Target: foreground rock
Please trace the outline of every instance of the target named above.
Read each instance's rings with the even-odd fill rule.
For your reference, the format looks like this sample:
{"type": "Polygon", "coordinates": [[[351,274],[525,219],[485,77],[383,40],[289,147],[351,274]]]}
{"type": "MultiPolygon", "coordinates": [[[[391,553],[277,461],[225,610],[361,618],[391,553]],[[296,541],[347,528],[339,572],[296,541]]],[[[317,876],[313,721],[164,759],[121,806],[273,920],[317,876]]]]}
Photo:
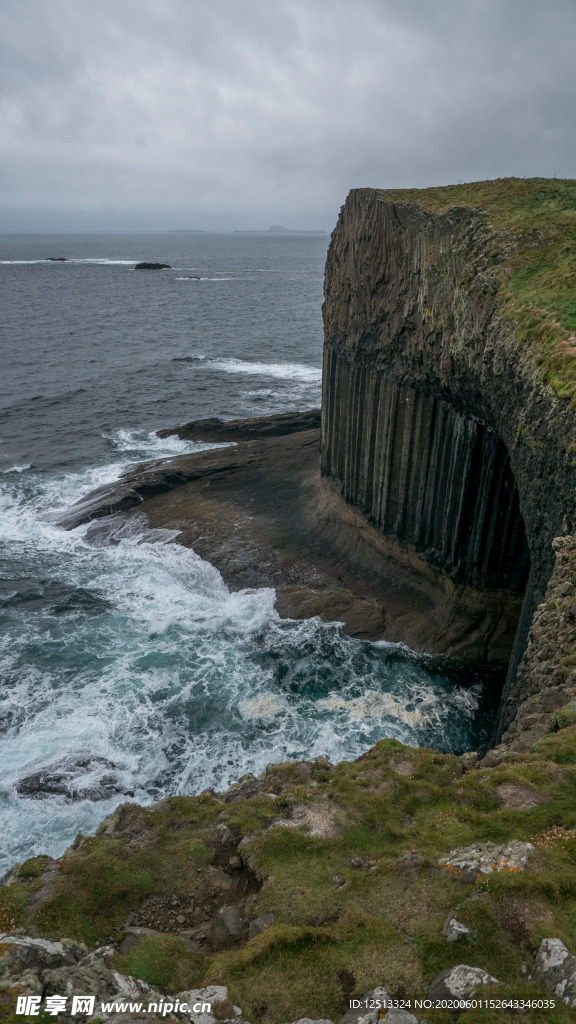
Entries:
{"type": "MultiPolygon", "coordinates": [[[[95,996],[97,1007],[103,1001],[145,1000],[147,1005],[151,999],[164,1000],[163,994],[153,987],[135,978],[126,976],[110,969],[107,964],[114,951],[111,947],[104,947],[91,952],[81,943],[66,938],[61,942],[50,942],[24,935],[0,934],[0,981],[9,982],[14,996],[23,995],[40,996],[44,999],[55,996],[64,997],[66,1006],[59,1011],[59,1020],[87,1020],[91,1017],[81,1013],[71,1016],[73,996],[95,996]]],[[[95,1017],[102,1016],[96,1012],[95,1017]]]]}
{"type": "Polygon", "coordinates": [[[439,860],[440,865],[450,872],[457,878],[467,882],[476,882],[481,880],[483,876],[502,871],[511,872],[523,871],[534,848],[531,843],[515,841],[508,844],[501,844],[485,843],[470,847],[457,849],[450,852],[447,858],[439,860]]]}
{"type": "Polygon", "coordinates": [[[442,972],[430,985],[426,994],[428,999],[440,999],[461,998],[469,996],[486,984],[498,984],[497,979],[478,967],[472,967],[464,964],[460,964],[442,972]]]}
{"type": "Polygon", "coordinates": [[[542,940],[531,975],[532,979],[540,983],[545,989],[559,998],[570,1007],[576,1007],[576,958],[557,937],[542,940]]]}
{"type": "MultiPolygon", "coordinates": [[[[542,935],[566,928],[566,906],[551,883],[562,862],[562,886],[576,889],[575,830],[556,825],[559,805],[571,821],[576,815],[576,726],[549,735],[538,749],[492,768],[468,771],[464,759],[383,739],[353,763],[330,764],[326,759],[272,765],[257,777],[248,774],[224,792],[168,798],[149,808],[126,802],[104,819],[94,836],[79,836],[59,860],[38,856],[12,868],[0,887],[0,920],[9,922],[9,942],[0,941],[0,971],[31,995],[85,993],[89,984],[103,997],[136,1001],[151,988],[173,1001],[187,992],[215,984],[228,988],[229,999],[218,1008],[217,1018],[235,1019],[234,1004],[248,1021],[272,1024],[304,1017],[357,1024],[377,1007],[349,1007],[350,999],[382,980],[391,999],[423,998],[435,974],[445,967],[436,989],[449,999],[499,981],[503,998],[526,984],[538,1000],[562,985],[562,998],[572,998],[574,958],[557,940],[547,940],[527,982],[542,935]],[[497,795],[503,786],[528,787],[536,779],[544,802],[523,809],[503,807],[497,795]],[[448,852],[455,833],[474,839],[496,828],[508,841],[496,844],[472,842],[448,852]],[[517,838],[519,828],[533,836],[531,845],[517,838]],[[461,876],[445,867],[458,864],[461,876]]],[[[387,1021],[409,1024],[426,1010],[411,1006],[389,1008],[387,1021]]],[[[12,996],[0,984],[0,1010],[12,996]]]]}

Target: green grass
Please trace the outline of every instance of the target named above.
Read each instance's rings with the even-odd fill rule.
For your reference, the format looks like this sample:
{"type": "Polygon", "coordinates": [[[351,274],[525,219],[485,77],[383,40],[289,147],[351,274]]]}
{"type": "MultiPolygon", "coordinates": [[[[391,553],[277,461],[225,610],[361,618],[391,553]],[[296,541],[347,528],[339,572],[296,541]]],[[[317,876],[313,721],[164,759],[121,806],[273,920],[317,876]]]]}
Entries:
{"type": "MultiPolygon", "coordinates": [[[[116,958],[115,967],[172,992],[209,983],[227,984],[231,998],[255,1024],[271,1024],[304,1016],[339,1020],[348,999],[383,983],[396,998],[423,996],[430,982],[444,968],[463,962],[486,969],[502,982],[502,992],[544,994],[521,977],[522,964],[531,965],[542,937],[557,936],[576,952],[576,807],[576,726],[567,725],[518,759],[491,770],[464,771],[460,759],[384,739],[361,762],[316,766],[304,778],[295,764],[275,766],[265,783],[278,799],[261,795],[224,804],[208,796],[170,800],[148,809],[127,805],[115,814],[115,831],[81,841],[75,851],[59,862],[59,876],[39,910],[26,911],[27,897],[42,885],[41,862],[25,864],[16,884],[0,889],[0,915],[36,926],[47,937],[70,935],[94,944],[120,934],[124,920],[152,894],[169,898],[194,891],[203,902],[218,826],[229,826],[264,883],[247,904],[248,917],[273,911],[275,924],[245,944],[219,953],[191,953],[176,935],[147,939],[131,953],[116,958]],[[525,872],[488,875],[478,884],[460,881],[438,863],[455,846],[514,839],[533,841],[536,847],[525,872]],[[311,835],[304,827],[288,828],[272,822],[287,815],[294,801],[324,815],[333,824],[324,835],[311,835]],[[538,790],[545,802],[526,810],[502,808],[496,792],[504,782],[538,790]],[[450,945],[442,935],[443,923],[451,910],[471,929],[472,937],[450,945]],[[411,869],[401,858],[412,849],[418,850],[421,865],[411,869]],[[365,867],[352,868],[354,857],[364,858],[365,867]]],[[[558,1022],[576,1019],[576,1014],[562,1007],[545,1017],[541,1011],[513,1019],[558,1022]]],[[[459,1018],[469,1024],[508,1019],[470,1013],[459,1018]]],[[[450,1015],[426,1012],[432,1023],[450,1024],[450,1015]]]]}
{"type": "Polygon", "coordinates": [[[543,375],[559,396],[576,401],[576,235],[576,179],[505,178],[495,180],[424,189],[382,190],[377,193],[384,202],[417,202],[424,210],[441,214],[457,206],[485,210],[494,233],[494,250],[487,254],[502,279],[501,293],[505,301],[504,312],[515,324],[518,337],[532,348],[543,375]]]}
{"type": "Polygon", "coordinates": [[[171,993],[190,989],[199,986],[202,980],[202,965],[203,957],[190,952],[182,939],[174,935],[166,935],[159,937],[150,937],[145,939],[129,954],[116,956],[112,968],[122,973],[140,978],[149,984],[171,993]]]}

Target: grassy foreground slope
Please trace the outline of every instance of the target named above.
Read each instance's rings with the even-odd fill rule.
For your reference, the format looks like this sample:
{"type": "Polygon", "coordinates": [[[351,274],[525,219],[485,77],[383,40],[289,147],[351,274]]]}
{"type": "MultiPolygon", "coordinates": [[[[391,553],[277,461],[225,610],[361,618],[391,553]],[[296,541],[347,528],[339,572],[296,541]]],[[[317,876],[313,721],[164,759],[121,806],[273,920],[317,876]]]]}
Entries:
{"type": "MultiPolygon", "coordinates": [[[[576,726],[569,725],[549,735],[529,752],[497,767],[468,769],[462,759],[384,739],[358,761],[334,766],[322,760],[271,766],[258,781],[248,777],[226,794],[170,798],[149,809],[126,803],[104,822],[96,836],[77,839],[72,850],[56,863],[41,857],[22,864],[0,890],[1,929],[23,928],[49,938],[74,937],[92,946],[121,940],[126,923],[147,924],[162,932],[115,959],[117,968],[174,992],[211,982],[224,983],[249,1021],[273,1024],[302,1017],[340,1019],[348,999],[381,984],[395,997],[422,997],[437,973],[460,962],[484,968],[501,982],[482,994],[521,998],[546,995],[527,977],[542,937],[558,937],[576,951],[576,726]],[[223,870],[234,875],[247,921],[264,914],[274,915],[260,934],[248,939],[246,932],[229,948],[191,950],[179,933],[178,912],[191,904],[210,913],[233,897],[220,891],[223,870]],[[440,863],[455,847],[528,839],[535,846],[525,870],[495,872],[468,883],[440,863]],[[452,944],[441,933],[450,910],[470,929],[470,935],[452,944]]],[[[469,1011],[458,1018],[467,1024],[512,1021],[576,1021],[576,1013],[560,1003],[555,1011],[469,1011]]],[[[453,1020],[449,1013],[426,1010],[426,1019],[438,1022],[453,1020]]]]}
{"type": "Polygon", "coordinates": [[[423,210],[441,214],[455,207],[484,210],[495,233],[494,249],[486,254],[501,282],[501,293],[505,300],[504,312],[516,323],[518,336],[535,347],[535,355],[542,367],[545,377],[560,396],[576,401],[576,179],[506,178],[479,182],[422,189],[375,190],[384,202],[419,204],[423,210]]]}

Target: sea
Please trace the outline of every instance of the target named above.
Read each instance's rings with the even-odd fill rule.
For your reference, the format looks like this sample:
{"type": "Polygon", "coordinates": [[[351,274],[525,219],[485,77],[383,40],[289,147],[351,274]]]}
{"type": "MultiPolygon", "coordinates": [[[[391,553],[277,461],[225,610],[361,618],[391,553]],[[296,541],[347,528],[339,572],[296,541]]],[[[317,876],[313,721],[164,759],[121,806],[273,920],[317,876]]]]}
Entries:
{"type": "Polygon", "coordinates": [[[120,802],[152,803],[170,795],[222,790],[247,772],[259,773],[271,762],[305,758],[354,759],[384,736],[445,751],[474,750],[487,739],[492,707],[491,687],[479,672],[388,643],[361,642],[345,636],[339,623],[281,620],[275,610],[273,588],[229,591],[216,568],[179,544],[173,531],[148,530],[144,520],[107,546],[91,542],[85,526],[68,532],[57,525],[58,513],[137,462],[214,447],[156,435],[158,429],[204,417],[240,418],[318,407],[321,395],[323,273],[329,236],[166,232],[155,234],[0,236],[1,343],[0,460],[0,872],[40,852],[59,857],[79,831],[89,835],[120,802]],[[135,263],[144,260],[168,263],[170,270],[134,272],[135,263]]]}

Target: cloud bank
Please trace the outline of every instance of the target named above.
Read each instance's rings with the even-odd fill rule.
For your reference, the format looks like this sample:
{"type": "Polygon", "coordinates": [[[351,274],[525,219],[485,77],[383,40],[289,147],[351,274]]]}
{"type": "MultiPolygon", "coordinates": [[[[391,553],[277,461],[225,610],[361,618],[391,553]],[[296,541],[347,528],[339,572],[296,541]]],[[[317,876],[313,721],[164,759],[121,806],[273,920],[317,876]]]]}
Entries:
{"type": "Polygon", "coordinates": [[[4,0],[0,17],[0,230],[71,229],[260,228],[277,221],[290,227],[331,228],[348,190],[356,186],[411,187],[513,175],[574,177],[576,147],[574,136],[576,5],[565,0],[391,0],[131,0],[4,0]]]}

